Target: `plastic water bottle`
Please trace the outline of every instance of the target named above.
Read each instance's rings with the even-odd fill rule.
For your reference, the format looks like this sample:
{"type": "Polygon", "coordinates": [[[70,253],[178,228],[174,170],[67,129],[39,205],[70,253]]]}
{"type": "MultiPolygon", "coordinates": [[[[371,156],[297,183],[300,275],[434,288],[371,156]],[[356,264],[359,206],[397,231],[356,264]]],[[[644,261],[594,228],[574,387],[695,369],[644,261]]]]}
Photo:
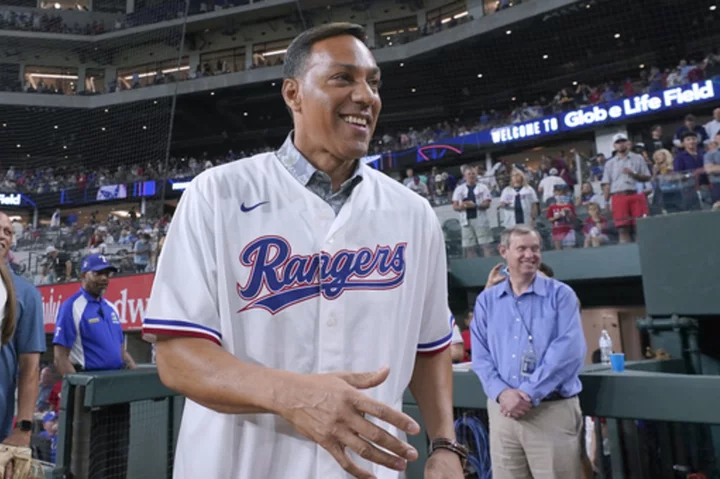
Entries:
{"type": "Polygon", "coordinates": [[[607,330],[603,329],[601,333],[599,341],[599,345],[601,356],[601,363],[608,365],[610,364],[610,357],[612,353],[612,341],[607,330]]]}

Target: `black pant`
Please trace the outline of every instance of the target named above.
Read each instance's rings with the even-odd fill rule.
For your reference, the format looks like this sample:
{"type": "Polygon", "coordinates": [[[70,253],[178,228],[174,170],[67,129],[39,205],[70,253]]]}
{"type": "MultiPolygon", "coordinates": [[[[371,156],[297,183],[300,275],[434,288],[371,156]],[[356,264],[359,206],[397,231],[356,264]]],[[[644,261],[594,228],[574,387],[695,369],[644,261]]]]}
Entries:
{"type": "Polygon", "coordinates": [[[100,408],[91,412],[91,420],[90,448],[89,467],[89,479],[126,479],[129,442],[130,416],[130,404],[120,404],[100,408]]]}

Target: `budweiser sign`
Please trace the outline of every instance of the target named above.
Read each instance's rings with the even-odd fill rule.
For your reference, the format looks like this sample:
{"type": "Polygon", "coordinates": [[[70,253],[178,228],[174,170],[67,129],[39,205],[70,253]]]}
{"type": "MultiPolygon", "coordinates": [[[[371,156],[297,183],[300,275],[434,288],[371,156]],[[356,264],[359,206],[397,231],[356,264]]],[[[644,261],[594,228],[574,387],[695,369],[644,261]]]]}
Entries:
{"type": "MultiPolygon", "coordinates": [[[[150,273],[112,278],[107,291],[104,297],[114,305],[118,311],[123,330],[139,330],[142,326],[142,321],[144,317],[150,295],[154,274],[150,273]]],[[[45,333],[54,333],[54,325],[58,310],[63,301],[77,292],[81,286],[79,282],[45,285],[37,287],[42,297],[45,333]]]]}

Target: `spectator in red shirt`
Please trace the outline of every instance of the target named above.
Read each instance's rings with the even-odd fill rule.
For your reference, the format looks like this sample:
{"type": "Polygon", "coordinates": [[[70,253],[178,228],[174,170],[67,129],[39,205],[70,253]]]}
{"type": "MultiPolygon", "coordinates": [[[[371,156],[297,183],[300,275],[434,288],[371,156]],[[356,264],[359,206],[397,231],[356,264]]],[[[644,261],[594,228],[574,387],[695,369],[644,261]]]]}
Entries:
{"type": "Polygon", "coordinates": [[[463,361],[470,361],[471,347],[471,336],[469,327],[471,322],[473,318],[473,311],[469,310],[465,315],[464,324],[465,322],[465,328],[461,333],[464,345],[465,355],[463,361]]]}
{"type": "Polygon", "coordinates": [[[594,202],[590,202],[588,205],[588,212],[590,216],[586,219],[583,230],[585,237],[584,248],[594,247],[598,247],[608,242],[607,229],[607,219],[600,214],[600,206],[594,202]]]}
{"type": "Polygon", "coordinates": [[[702,63],[695,65],[694,64],[692,69],[688,71],[688,82],[694,83],[695,82],[699,82],[705,79],[705,71],[704,69],[707,61],[703,61],[702,63]]]}
{"type": "Polygon", "coordinates": [[[50,407],[50,410],[54,411],[55,413],[59,414],[59,409],[61,396],[62,384],[62,380],[56,382],[51,391],[48,397],[47,403],[50,407]]]}
{"type": "Polygon", "coordinates": [[[555,203],[548,208],[547,217],[552,221],[552,234],[554,246],[556,250],[560,250],[564,247],[574,247],[576,242],[573,226],[576,214],[574,206],[570,202],[569,194],[567,185],[560,184],[556,184],[554,188],[555,203]]]}

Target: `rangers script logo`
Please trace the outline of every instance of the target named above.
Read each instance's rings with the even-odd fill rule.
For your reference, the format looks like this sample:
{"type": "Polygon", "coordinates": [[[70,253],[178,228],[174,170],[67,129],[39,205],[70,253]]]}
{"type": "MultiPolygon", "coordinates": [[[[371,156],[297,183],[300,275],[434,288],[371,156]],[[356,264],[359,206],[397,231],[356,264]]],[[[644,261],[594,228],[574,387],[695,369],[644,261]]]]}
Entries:
{"type": "Polygon", "coordinates": [[[240,312],[256,308],[262,308],[273,314],[277,313],[290,306],[321,295],[327,299],[334,300],[349,290],[389,290],[403,284],[405,272],[405,252],[407,243],[399,243],[393,247],[387,246],[376,246],[374,251],[368,248],[362,248],[356,251],[342,250],[332,255],[325,252],[312,255],[293,255],[290,245],[285,239],[275,236],[267,236],[256,239],[245,247],[239,257],[243,265],[252,268],[246,285],[236,284],[237,292],[242,299],[249,302],[240,312]]]}

